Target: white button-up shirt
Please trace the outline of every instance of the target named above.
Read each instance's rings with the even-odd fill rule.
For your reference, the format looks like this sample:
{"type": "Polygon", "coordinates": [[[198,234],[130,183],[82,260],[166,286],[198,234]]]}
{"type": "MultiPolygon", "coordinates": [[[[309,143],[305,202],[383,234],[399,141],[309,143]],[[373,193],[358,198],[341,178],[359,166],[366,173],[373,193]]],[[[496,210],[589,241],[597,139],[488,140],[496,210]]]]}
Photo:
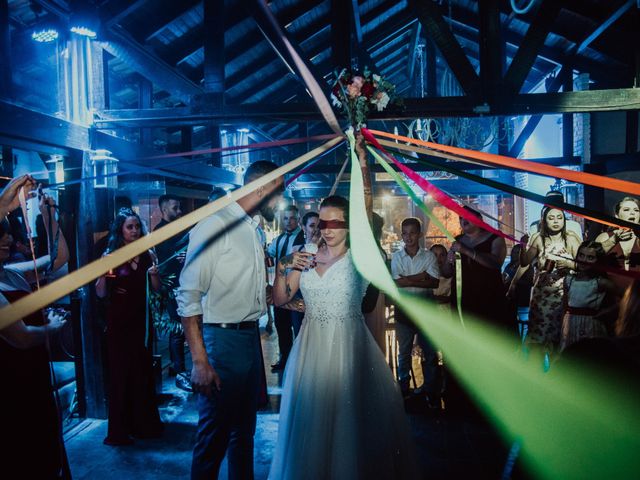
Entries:
{"type": "Polygon", "coordinates": [[[299,251],[299,248],[294,248],[294,243],[296,239],[301,232],[301,228],[299,226],[289,234],[287,239],[287,233],[285,232],[276,237],[269,246],[267,250],[268,255],[278,261],[281,257],[280,253],[282,252],[284,256],[288,255],[295,251],[299,251]],[[286,238],[286,245],[284,245],[286,238]]]}
{"type": "Polygon", "coordinates": [[[178,314],[184,317],[203,315],[203,323],[234,323],[257,320],[266,312],[266,278],[264,253],[257,229],[259,225],[235,202],[215,214],[206,218],[197,224],[190,233],[186,259],[180,277],[180,285],[177,290],[178,314]]]}
{"type": "MultiPolygon", "coordinates": [[[[429,250],[420,248],[414,257],[409,256],[406,252],[404,248],[399,251],[393,253],[391,263],[391,270],[393,279],[398,279],[402,276],[409,276],[425,272],[432,277],[438,279],[440,276],[439,268],[435,254],[429,250]]],[[[403,290],[409,293],[423,295],[426,293],[432,293],[434,289],[429,289],[418,287],[403,287],[403,290]]]]}

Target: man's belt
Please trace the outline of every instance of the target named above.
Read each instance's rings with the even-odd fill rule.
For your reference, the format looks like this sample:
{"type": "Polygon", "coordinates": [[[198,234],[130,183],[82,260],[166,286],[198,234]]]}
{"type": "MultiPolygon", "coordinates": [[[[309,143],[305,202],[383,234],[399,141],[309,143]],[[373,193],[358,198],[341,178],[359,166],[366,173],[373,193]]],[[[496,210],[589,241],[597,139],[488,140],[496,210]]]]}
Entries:
{"type": "Polygon", "coordinates": [[[230,329],[235,330],[239,330],[256,329],[257,325],[257,321],[243,321],[245,322],[231,323],[207,323],[204,325],[219,328],[230,329]]]}

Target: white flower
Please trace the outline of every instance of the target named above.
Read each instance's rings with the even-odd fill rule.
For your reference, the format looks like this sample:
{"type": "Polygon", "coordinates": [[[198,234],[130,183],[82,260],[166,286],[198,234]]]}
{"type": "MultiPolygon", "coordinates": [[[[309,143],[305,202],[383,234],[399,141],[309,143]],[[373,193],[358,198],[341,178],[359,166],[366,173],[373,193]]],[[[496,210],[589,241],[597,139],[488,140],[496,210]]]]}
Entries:
{"type": "Polygon", "coordinates": [[[390,97],[384,92],[382,92],[382,94],[379,99],[378,98],[375,102],[377,110],[378,111],[383,111],[386,107],[390,101],[390,97]]]}

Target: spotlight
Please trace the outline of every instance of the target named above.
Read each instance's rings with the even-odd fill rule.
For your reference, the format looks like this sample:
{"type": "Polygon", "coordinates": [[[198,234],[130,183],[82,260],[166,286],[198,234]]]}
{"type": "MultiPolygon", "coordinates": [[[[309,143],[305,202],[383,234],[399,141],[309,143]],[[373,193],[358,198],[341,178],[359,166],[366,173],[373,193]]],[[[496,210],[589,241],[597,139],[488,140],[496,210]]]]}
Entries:
{"type": "Polygon", "coordinates": [[[59,35],[58,30],[51,28],[47,28],[49,29],[45,29],[33,32],[31,37],[34,41],[42,43],[47,43],[52,42],[58,39],[59,35]]]}
{"type": "Polygon", "coordinates": [[[238,131],[236,132],[243,133],[248,133],[251,131],[247,128],[240,128],[236,130],[238,131]]]}
{"type": "Polygon", "coordinates": [[[71,33],[72,32],[82,36],[85,36],[92,39],[97,37],[97,32],[88,27],[84,26],[74,26],[70,28],[71,33]]]}

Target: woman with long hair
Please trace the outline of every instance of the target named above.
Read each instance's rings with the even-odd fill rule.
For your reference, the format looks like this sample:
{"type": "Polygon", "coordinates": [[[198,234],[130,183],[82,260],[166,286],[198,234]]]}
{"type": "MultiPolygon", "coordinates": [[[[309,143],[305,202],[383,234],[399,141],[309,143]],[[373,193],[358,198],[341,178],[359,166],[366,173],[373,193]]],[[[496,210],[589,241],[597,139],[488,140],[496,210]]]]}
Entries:
{"type": "Polygon", "coordinates": [[[526,248],[520,252],[520,265],[524,267],[537,260],[537,268],[531,296],[528,331],[525,343],[533,354],[541,354],[543,357],[536,359],[544,363],[544,354],[552,354],[559,344],[563,309],[563,286],[565,276],[576,266],[574,261],[580,242],[577,235],[566,229],[566,219],[563,211],[546,205],[541,212],[540,231],[533,234],[526,248]]]}
{"type": "MultiPolygon", "coordinates": [[[[375,478],[418,478],[411,437],[400,392],[382,352],[365,324],[362,312],[362,301],[368,284],[355,269],[348,244],[349,230],[349,202],[341,196],[331,196],[324,199],[319,210],[319,227],[323,242],[316,254],[309,252],[296,252],[278,261],[273,292],[274,303],[280,305],[288,302],[300,288],[305,300],[305,321],[295,341],[285,370],[278,439],[269,476],[271,480],[318,479],[351,480],[375,478]]],[[[356,148],[365,177],[369,175],[363,142],[360,136],[356,148]]],[[[365,181],[365,204],[370,185],[365,181]]]]}
{"type": "MultiPolygon", "coordinates": [[[[608,265],[615,269],[622,269],[628,271],[636,271],[640,272],[640,240],[633,230],[627,229],[619,228],[609,230],[600,234],[595,240],[602,243],[603,248],[607,255],[608,265]]],[[[628,222],[640,224],[640,202],[637,198],[631,197],[624,197],[615,205],[614,210],[615,217],[628,222]]],[[[615,283],[625,288],[631,283],[628,277],[619,276],[612,272],[611,278],[615,283]]]]}
{"type": "MultiPolygon", "coordinates": [[[[161,435],[163,428],[158,412],[152,368],[152,356],[149,348],[150,324],[147,318],[147,279],[154,290],[159,292],[161,285],[155,255],[150,250],[127,261],[115,269],[112,274],[100,277],[96,283],[96,294],[102,298],[107,298],[107,355],[109,375],[108,384],[108,403],[109,411],[108,434],[103,443],[109,445],[127,445],[133,442],[132,438],[154,438],[161,435]]],[[[103,255],[108,255],[146,234],[142,221],[136,213],[129,209],[121,209],[117,214],[112,226],[107,249],[103,255]]]]}

